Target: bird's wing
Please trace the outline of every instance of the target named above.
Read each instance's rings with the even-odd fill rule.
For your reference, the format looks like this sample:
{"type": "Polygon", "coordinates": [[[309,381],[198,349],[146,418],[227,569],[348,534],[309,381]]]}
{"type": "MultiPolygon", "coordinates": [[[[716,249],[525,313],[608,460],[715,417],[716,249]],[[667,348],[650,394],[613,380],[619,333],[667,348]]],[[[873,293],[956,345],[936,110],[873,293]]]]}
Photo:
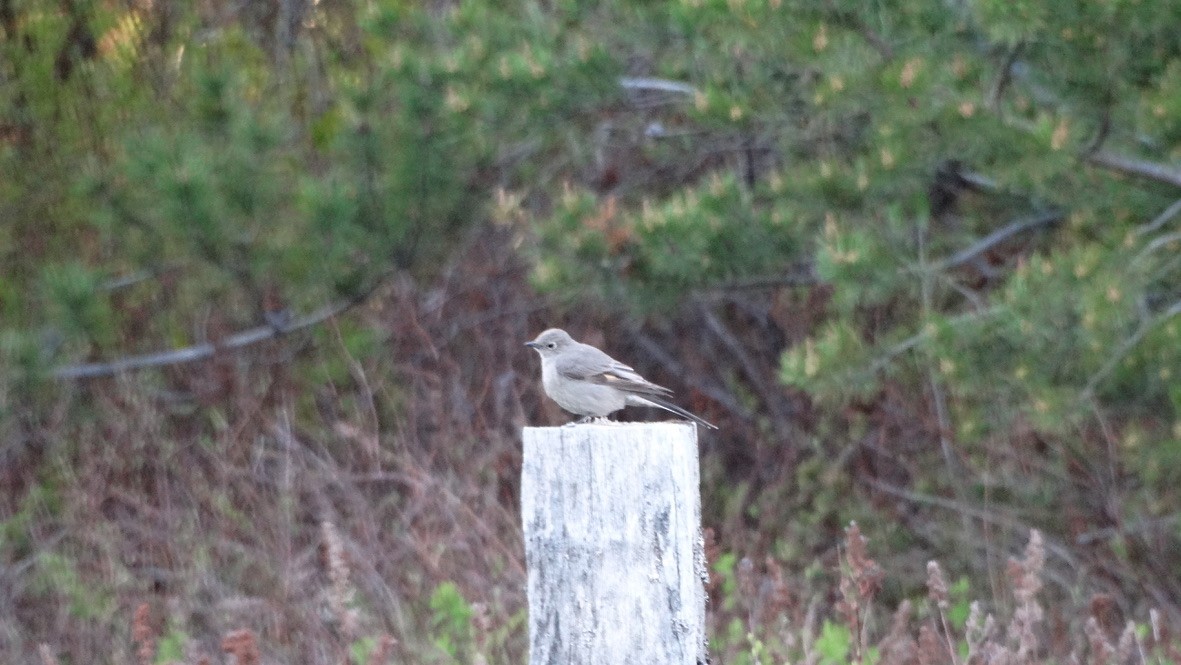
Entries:
{"type": "Polygon", "coordinates": [[[613,359],[602,351],[587,345],[583,352],[559,360],[556,368],[559,373],[569,378],[604,385],[610,385],[627,392],[651,395],[671,395],[672,391],[662,386],[647,381],[632,368],[613,359]]]}

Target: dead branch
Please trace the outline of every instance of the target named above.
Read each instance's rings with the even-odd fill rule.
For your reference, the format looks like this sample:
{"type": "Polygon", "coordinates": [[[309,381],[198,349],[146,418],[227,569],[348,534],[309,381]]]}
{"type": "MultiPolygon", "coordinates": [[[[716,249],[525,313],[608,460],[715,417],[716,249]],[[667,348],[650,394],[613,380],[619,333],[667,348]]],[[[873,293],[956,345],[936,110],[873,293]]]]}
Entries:
{"type": "Polygon", "coordinates": [[[76,380],[104,377],[149,368],[189,363],[210,358],[219,352],[238,350],[281,335],[317,325],[348,310],[364,301],[383,280],[377,280],[373,286],[345,300],[327,305],[307,315],[293,319],[290,324],[282,327],[267,325],[259,326],[229,336],[216,342],[210,342],[172,350],[119,358],[112,361],[59,366],[49,373],[52,378],[60,380],[76,380]]]}
{"type": "Polygon", "coordinates": [[[1098,151],[1084,157],[1087,161],[1097,166],[1118,172],[1159,182],[1181,188],[1181,170],[1172,168],[1167,165],[1140,159],[1119,155],[1106,151],[1098,151]]]}
{"type": "Polygon", "coordinates": [[[1062,221],[1065,217],[1065,213],[1060,210],[1051,210],[1039,214],[1031,218],[1015,221],[981,239],[972,245],[950,257],[935,262],[930,265],[930,269],[936,271],[950,269],[969,262],[980,254],[1021,233],[1044,226],[1052,226],[1062,221]]]}

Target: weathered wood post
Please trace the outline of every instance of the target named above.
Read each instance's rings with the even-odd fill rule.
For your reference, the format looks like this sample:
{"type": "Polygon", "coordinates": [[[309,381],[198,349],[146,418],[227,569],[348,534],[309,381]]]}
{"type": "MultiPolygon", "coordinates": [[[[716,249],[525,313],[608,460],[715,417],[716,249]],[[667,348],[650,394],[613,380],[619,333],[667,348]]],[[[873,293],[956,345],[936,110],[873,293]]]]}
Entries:
{"type": "Polygon", "coordinates": [[[707,663],[704,628],[706,568],[701,530],[698,452],[695,427],[689,423],[631,423],[525,428],[521,496],[528,576],[530,665],[589,665],[593,664],[694,665],[707,663]]]}

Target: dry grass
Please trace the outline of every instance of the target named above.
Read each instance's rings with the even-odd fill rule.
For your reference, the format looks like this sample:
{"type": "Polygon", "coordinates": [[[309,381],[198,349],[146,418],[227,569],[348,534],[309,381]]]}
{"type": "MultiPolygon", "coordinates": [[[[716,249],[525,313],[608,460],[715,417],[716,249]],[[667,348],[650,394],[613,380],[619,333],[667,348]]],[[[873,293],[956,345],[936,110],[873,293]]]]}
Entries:
{"type": "Polygon", "coordinates": [[[502,266],[474,245],[464,257],[470,271],[425,291],[406,278],[394,282],[356,318],[323,329],[315,340],[291,337],[249,356],[223,357],[207,364],[83,385],[57,397],[45,420],[29,426],[41,439],[18,460],[23,482],[4,498],[4,513],[26,516],[25,542],[5,549],[16,554],[0,594],[0,652],[75,662],[155,662],[161,649],[181,649],[184,662],[278,662],[344,662],[364,651],[369,662],[447,662],[433,641],[440,620],[427,601],[443,582],[454,583],[464,598],[487,609],[486,636],[457,636],[457,653],[467,657],[478,637],[492,659],[521,653],[524,570],[515,494],[519,461],[517,437],[533,380],[523,345],[538,326],[487,300],[524,281],[520,266],[502,266]]]}
{"type": "Polygon", "coordinates": [[[710,627],[717,663],[824,662],[840,628],[847,632],[845,659],[886,663],[1181,662],[1173,636],[1178,609],[1167,602],[1129,602],[1132,575],[1088,578],[1088,571],[1113,571],[1103,550],[1047,556],[1064,547],[1033,532],[1024,555],[1010,562],[992,584],[973,580],[971,592],[984,594],[963,620],[951,617],[964,602],[946,576],[990,570],[975,554],[997,557],[1030,532],[985,521],[981,540],[938,552],[930,533],[964,534],[962,522],[938,518],[875,488],[903,484],[917,472],[885,458],[924,434],[905,422],[906,404],[898,395],[883,396],[902,417],[880,429],[889,433],[830,460],[808,448],[809,408],[805,397],[775,387],[776,358],[787,338],[766,344],[781,298],[751,304],[725,299],[686,313],[667,328],[636,329],[588,309],[562,317],[529,290],[524,266],[504,259],[508,239],[489,231],[472,240],[428,287],[402,276],[361,310],[309,336],[291,336],[249,354],[220,357],[206,364],[79,385],[60,385],[19,419],[6,420],[6,440],[21,442],[4,450],[0,587],[0,653],[4,662],[361,663],[523,663],[525,648],[523,552],[517,508],[521,425],[564,422],[565,416],[537,394],[535,360],[521,344],[548,325],[615,332],[606,345],[653,379],[676,388],[684,404],[725,426],[703,449],[703,487],[711,562],[736,557],[731,581],[721,569],[712,579],[710,627]],[[854,497],[862,521],[843,530],[834,510],[816,507],[857,486],[870,488],[854,497]],[[877,544],[883,563],[875,561],[862,530],[879,534],[904,529],[923,545],[902,550],[877,544]],[[707,325],[693,318],[721,312],[707,325]]]}
{"type": "MultiPolygon", "coordinates": [[[[1102,628],[1101,619],[1092,613],[1060,640],[1049,639],[1055,628],[1047,625],[1040,595],[1046,554],[1042,534],[1034,529],[1022,556],[1009,559],[1008,598],[997,599],[997,613],[986,611],[982,601],[972,601],[966,620],[956,625],[947,618],[953,601],[941,564],[928,561],[925,605],[915,612],[915,600],[903,600],[892,612],[885,630],[874,630],[876,619],[886,613],[874,600],[886,574],[868,554],[866,541],[855,522],[846,531],[835,601],[828,624],[842,630],[819,629],[814,601],[801,621],[790,589],[785,590],[777,564],[768,560],[765,577],[761,585],[748,560],[737,568],[743,591],[736,612],[748,611],[748,632],[744,641],[721,645],[721,663],[876,663],[883,665],[1032,665],[1046,663],[1090,663],[1096,665],[1124,665],[1178,662],[1180,645],[1158,625],[1160,612],[1150,612],[1149,631],[1139,630],[1135,621],[1113,628],[1102,628]]],[[[731,615],[714,610],[711,633],[718,636],[731,615]]]]}

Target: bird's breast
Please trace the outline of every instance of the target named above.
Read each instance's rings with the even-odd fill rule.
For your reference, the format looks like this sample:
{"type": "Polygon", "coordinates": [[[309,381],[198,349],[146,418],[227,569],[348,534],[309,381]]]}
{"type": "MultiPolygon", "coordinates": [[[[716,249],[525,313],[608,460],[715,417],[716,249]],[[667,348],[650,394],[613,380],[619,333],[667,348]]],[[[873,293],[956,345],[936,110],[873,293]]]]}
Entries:
{"type": "Polygon", "coordinates": [[[542,383],[544,391],[548,394],[552,395],[557,379],[557,372],[553,364],[549,362],[542,362],[542,383]]]}

